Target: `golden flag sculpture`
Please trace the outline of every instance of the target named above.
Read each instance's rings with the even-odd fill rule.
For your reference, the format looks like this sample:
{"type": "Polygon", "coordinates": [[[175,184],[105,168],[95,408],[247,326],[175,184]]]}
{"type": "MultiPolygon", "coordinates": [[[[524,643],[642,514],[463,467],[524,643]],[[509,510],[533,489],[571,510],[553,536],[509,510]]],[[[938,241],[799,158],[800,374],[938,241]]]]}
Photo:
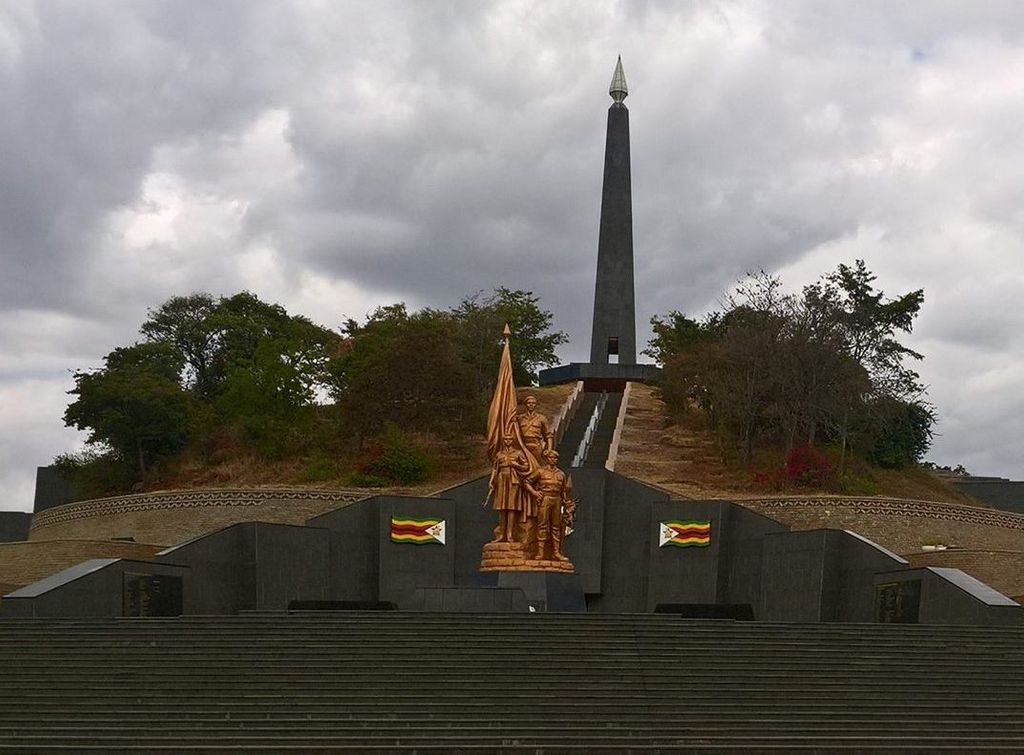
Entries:
{"type": "Polygon", "coordinates": [[[575,569],[560,548],[564,530],[561,511],[565,496],[570,494],[564,473],[557,469],[557,455],[546,456],[543,468],[527,449],[518,420],[518,404],[510,354],[510,329],[506,323],[498,377],[488,414],[487,437],[487,453],[492,467],[485,507],[494,499],[494,508],[499,514],[498,526],[494,529],[494,540],[483,545],[480,571],[552,571],[571,572],[575,569]],[[542,506],[545,513],[544,527],[538,530],[538,517],[542,506]],[[548,554],[546,543],[551,540],[551,548],[548,554]],[[504,447],[508,438],[511,448],[504,447]],[[552,516],[555,512],[558,516],[555,522],[552,516]]]}
{"type": "Polygon", "coordinates": [[[531,467],[531,474],[537,468],[532,456],[527,452],[517,417],[518,401],[514,382],[509,343],[511,332],[507,323],[503,331],[504,343],[496,386],[489,408],[487,430],[487,447],[488,459],[493,464],[498,452],[502,447],[504,434],[513,435],[513,446],[517,449],[523,451],[531,467]]]}

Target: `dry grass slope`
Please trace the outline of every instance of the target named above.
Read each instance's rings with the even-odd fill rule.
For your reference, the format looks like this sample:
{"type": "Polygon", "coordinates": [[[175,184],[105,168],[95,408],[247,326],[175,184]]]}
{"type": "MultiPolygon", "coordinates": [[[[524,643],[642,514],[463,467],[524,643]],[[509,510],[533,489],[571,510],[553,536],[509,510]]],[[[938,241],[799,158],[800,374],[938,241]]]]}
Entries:
{"type": "MultiPolygon", "coordinates": [[[[210,464],[194,459],[185,461],[136,492],[150,492],[156,490],[183,490],[209,488],[233,488],[290,487],[331,490],[350,487],[345,482],[355,460],[338,460],[338,476],[315,482],[306,481],[307,462],[300,459],[277,461],[264,459],[256,455],[242,454],[210,464]]],[[[426,451],[435,465],[433,478],[417,486],[376,489],[376,492],[422,494],[446,488],[468,479],[488,473],[488,466],[485,453],[484,427],[480,432],[461,436],[444,437],[418,433],[411,434],[412,439],[426,451]]],[[[538,398],[538,410],[553,420],[575,387],[569,384],[541,388],[535,387],[519,388],[520,400],[530,393],[538,398]]]]}
{"type": "MultiPolygon", "coordinates": [[[[756,487],[750,471],[744,469],[731,449],[723,448],[716,433],[702,427],[699,419],[683,417],[679,422],[670,422],[665,406],[655,387],[634,383],[623,429],[615,471],[645,480],[687,497],[696,498],[762,498],[774,493],[756,487]]],[[[874,495],[982,506],[983,504],[961,493],[945,481],[921,469],[887,470],[859,465],[855,470],[858,475],[869,475],[874,495]]],[[[811,488],[801,488],[777,494],[828,495],[838,492],[811,488]]]]}

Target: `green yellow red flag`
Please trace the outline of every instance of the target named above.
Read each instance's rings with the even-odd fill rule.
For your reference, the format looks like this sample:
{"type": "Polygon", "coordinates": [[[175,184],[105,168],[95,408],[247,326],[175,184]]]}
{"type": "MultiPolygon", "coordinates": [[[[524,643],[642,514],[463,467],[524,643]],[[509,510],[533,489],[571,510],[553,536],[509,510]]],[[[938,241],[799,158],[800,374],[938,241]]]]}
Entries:
{"type": "Polygon", "coordinates": [[[684,547],[707,547],[710,543],[711,521],[681,521],[675,520],[660,523],[660,538],[659,547],[669,546],[684,547]]]}
{"type": "Polygon", "coordinates": [[[445,520],[439,519],[417,519],[392,516],[391,521],[391,540],[396,543],[425,544],[435,543],[445,544],[446,528],[445,520]]]}

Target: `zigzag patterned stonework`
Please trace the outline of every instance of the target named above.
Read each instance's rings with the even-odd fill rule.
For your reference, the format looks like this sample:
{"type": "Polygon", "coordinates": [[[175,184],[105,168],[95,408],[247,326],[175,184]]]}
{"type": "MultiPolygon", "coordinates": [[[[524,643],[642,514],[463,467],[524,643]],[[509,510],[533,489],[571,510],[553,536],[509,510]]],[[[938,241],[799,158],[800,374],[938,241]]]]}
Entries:
{"type": "Polygon", "coordinates": [[[956,504],[903,499],[820,497],[803,498],[737,499],[738,503],[755,509],[768,511],[774,509],[832,509],[841,508],[864,514],[898,515],[939,520],[956,521],[1019,530],[1024,530],[1024,515],[956,504]]]}
{"type": "Polygon", "coordinates": [[[33,516],[30,532],[65,522],[107,515],[151,510],[200,507],[255,506],[271,501],[327,501],[340,503],[350,503],[368,497],[368,492],[361,490],[332,491],[293,489],[209,489],[189,491],[172,491],[148,494],[136,494],[76,502],[48,509],[33,516]]]}

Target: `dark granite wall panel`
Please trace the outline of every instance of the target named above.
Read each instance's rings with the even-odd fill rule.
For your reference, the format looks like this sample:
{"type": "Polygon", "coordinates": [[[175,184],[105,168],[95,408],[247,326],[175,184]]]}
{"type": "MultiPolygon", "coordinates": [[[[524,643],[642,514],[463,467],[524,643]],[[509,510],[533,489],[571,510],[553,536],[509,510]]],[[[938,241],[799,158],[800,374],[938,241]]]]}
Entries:
{"type": "Polygon", "coordinates": [[[24,512],[6,511],[0,512],[0,543],[15,542],[21,542],[27,540],[32,517],[32,514],[24,512]]]}
{"type": "Polygon", "coordinates": [[[125,573],[152,575],[164,575],[183,579],[183,584],[188,582],[189,569],[168,564],[122,560],[112,560],[110,564],[104,567],[33,598],[4,598],[0,613],[4,618],[19,617],[60,617],[75,618],[98,617],[118,617],[123,615],[125,573]]]}
{"type": "Polygon", "coordinates": [[[244,586],[243,573],[246,534],[243,525],[233,525],[160,552],[155,559],[158,563],[188,565],[190,572],[184,584],[184,614],[189,615],[233,614],[253,607],[244,586]]]}
{"type": "Polygon", "coordinates": [[[329,566],[330,562],[330,533],[327,529],[263,523],[246,524],[249,547],[248,557],[255,566],[252,599],[255,610],[285,610],[292,600],[326,600],[330,598],[329,566]]]}
{"type": "Polygon", "coordinates": [[[765,535],[788,531],[782,524],[736,504],[724,503],[722,517],[725,522],[725,537],[721,538],[718,595],[720,602],[732,604],[743,604],[751,606],[757,616],[761,599],[761,580],[765,535]]]}
{"type": "Polygon", "coordinates": [[[380,557],[378,531],[378,496],[342,507],[313,518],[306,522],[308,526],[327,529],[330,533],[329,563],[327,579],[329,586],[329,600],[354,600],[375,601],[379,600],[380,557]]]}
{"type": "Polygon", "coordinates": [[[719,602],[718,595],[721,544],[726,531],[723,520],[723,503],[714,501],[661,501],[652,503],[648,528],[648,583],[645,610],[652,610],[660,603],[709,604],[719,602]],[[661,522],[673,520],[711,521],[710,544],[704,547],[659,546],[661,522]]]}
{"type": "MultiPolygon", "coordinates": [[[[184,614],[231,614],[247,610],[284,610],[291,601],[388,601],[410,609],[495,610],[509,602],[511,593],[480,591],[489,586],[517,587],[516,594],[564,610],[588,609],[593,612],[644,612],[663,604],[750,604],[758,619],[781,621],[873,621],[878,580],[916,580],[920,585],[920,621],[931,623],[1005,623],[1020,620],[1021,608],[956,570],[928,569],[907,570],[901,558],[853,534],[839,530],[787,531],[784,526],[728,501],[679,501],[646,484],[598,468],[572,471],[579,506],[575,533],[566,540],[566,551],[577,567],[578,575],[479,574],[480,547],[491,539],[495,512],[482,506],[488,481],[482,477],[446,492],[443,498],[376,496],[310,519],[307,527],[251,522],[223,528],[160,553],[155,564],[133,566],[142,573],[181,573],[184,614]],[[392,543],[390,535],[391,516],[446,520],[446,545],[392,543]],[[712,538],[708,547],[659,547],[660,522],[675,520],[709,520],[712,538]]],[[[125,562],[102,560],[47,584],[45,580],[20,599],[4,599],[2,615],[120,616],[125,562]]]]}
{"type": "MultiPolygon", "coordinates": [[[[602,469],[574,468],[570,472],[573,484],[573,495],[577,502],[576,521],[573,533],[565,540],[564,549],[580,577],[584,592],[591,595],[601,591],[606,504],[605,492],[609,475],[602,469]]],[[[615,489],[609,489],[613,496],[615,489]]]]}
{"type": "Polygon", "coordinates": [[[839,542],[841,569],[836,611],[828,620],[843,622],[874,622],[874,574],[900,568],[906,565],[906,561],[864,538],[844,531],[837,531],[839,542]]]}
{"type": "Polygon", "coordinates": [[[1004,625],[1024,626],[1024,613],[1018,605],[956,569],[939,569],[932,567],[879,573],[874,576],[875,586],[886,583],[920,581],[920,606],[918,623],[927,624],[1004,625]],[[992,600],[981,598],[958,586],[952,579],[944,577],[942,573],[947,573],[954,579],[958,577],[978,585],[982,594],[989,593],[992,600]]]}
{"type": "Polygon", "coordinates": [[[996,480],[984,481],[970,478],[966,478],[955,482],[958,489],[964,493],[984,501],[997,508],[1015,513],[1024,514],[1024,481],[996,480]]]}
{"type": "Polygon", "coordinates": [[[380,565],[379,588],[379,600],[395,602],[401,608],[414,602],[416,590],[420,588],[455,586],[455,543],[459,538],[455,512],[455,503],[448,499],[381,496],[376,499],[378,514],[380,565]],[[432,543],[421,545],[391,542],[390,524],[392,516],[415,518],[438,518],[446,521],[446,544],[432,543]]]}
{"type": "Polygon", "coordinates": [[[642,483],[614,473],[598,471],[604,476],[604,515],[602,545],[600,595],[592,595],[592,585],[584,582],[584,588],[588,595],[588,610],[602,612],[632,612],[645,611],[647,604],[651,506],[654,501],[668,501],[668,495],[642,483]]]}
{"type": "Polygon", "coordinates": [[[61,477],[56,467],[52,466],[37,467],[37,471],[33,509],[34,514],[49,508],[66,504],[75,500],[74,492],[70,482],[61,477]]]}
{"type": "Polygon", "coordinates": [[[835,575],[835,569],[829,562],[830,555],[827,551],[828,538],[825,530],[777,533],[766,536],[762,567],[762,582],[761,603],[757,613],[759,619],[770,621],[800,621],[813,622],[822,620],[823,581],[827,575],[835,575]]]}
{"type": "Polygon", "coordinates": [[[488,490],[489,477],[481,477],[444,492],[444,498],[452,503],[459,538],[449,541],[449,547],[454,549],[453,578],[456,585],[468,587],[496,585],[497,573],[479,573],[482,545],[493,538],[493,530],[497,523],[497,515],[490,506],[483,506],[488,490]]]}
{"type": "Polygon", "coordinates": [[[434,612],[474,613],[499,613],[528,612],[529,608],[522,590],[509,588],[463,587],[418,588],[410,600],[408,610],[420,610],[434,612]]]}

